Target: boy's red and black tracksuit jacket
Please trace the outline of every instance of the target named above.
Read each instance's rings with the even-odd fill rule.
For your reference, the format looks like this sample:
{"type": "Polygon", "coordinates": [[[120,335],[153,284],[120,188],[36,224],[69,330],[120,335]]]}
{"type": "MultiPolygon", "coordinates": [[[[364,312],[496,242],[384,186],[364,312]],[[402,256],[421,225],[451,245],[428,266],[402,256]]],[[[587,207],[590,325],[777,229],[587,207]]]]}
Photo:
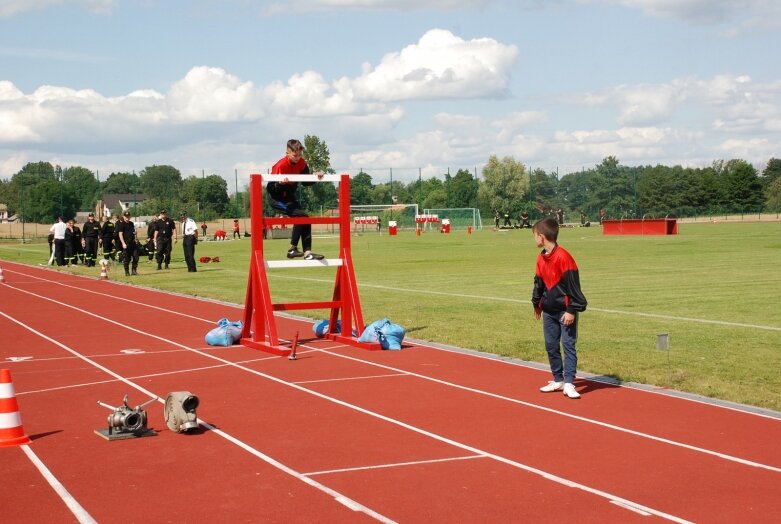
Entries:
{"type": "Polygon", "coordinates": [[[578,267],[571,255],[558,245],[549,253],[543,250],[538,257],[536,265],[532,302],[535,308],[550,313],[559,313],[568,312],[573,314],[584,311],[587,306],[587,301],[580,287],[578,267]]]}

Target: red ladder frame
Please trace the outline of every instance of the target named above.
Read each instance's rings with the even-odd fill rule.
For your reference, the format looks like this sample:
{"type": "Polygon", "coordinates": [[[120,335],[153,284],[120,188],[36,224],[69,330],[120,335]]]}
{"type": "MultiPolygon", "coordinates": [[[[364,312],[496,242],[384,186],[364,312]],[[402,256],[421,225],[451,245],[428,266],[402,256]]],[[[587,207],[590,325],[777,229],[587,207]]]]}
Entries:
{"type": "Polygon", "coordinates": [[[263,175],[251,174],[250,181],[251,254],[241,341],[241,345],[282,356],[288,356],[292,351],[292,347],[280,345],[274,311],[287,311],[325,308],[330,309],[329,328],[324,337],[344,344],[370,350],[381,350],[380,343],[363,343],[351,336],[353,327],[359,336],[365,329],[351,254],[350,192],[349,175],[326,175],[320,180],[310,175],[278,175],[265,176],[266,180],[286,178],[291,181],[339,181],[339,217],[265,217],[263,210],[263,175]],[[339,227],[339,258],[319,261],[266,261],[264,255],[264,231],[269,230],[275,225],[293,225],[298,224],[333,224],[339,227]],[[337,266],[333,295],[331,301],[286,303],[272,303],[266,270],[270,267],[316,267],[321,266],[337,266]],[[336,323],[340,316],[343,335],[335,332],[336,323]]]}

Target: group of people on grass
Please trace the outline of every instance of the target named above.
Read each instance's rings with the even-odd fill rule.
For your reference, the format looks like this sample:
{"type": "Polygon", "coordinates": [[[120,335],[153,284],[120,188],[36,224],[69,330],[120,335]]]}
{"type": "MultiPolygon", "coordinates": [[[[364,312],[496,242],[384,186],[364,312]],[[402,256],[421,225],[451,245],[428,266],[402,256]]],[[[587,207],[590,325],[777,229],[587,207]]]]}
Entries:
{"type": "Polygon", "coordinates": [[[180,216],[180,226],[169,217],[166,210],[162,210],[148,225],[146,242],[142,244],[130,211],[125,211],[122,216],[109,216],[102,225],[95,220],[94,213],[90,213],[82,229],[79,228],[74,219],[64,220],[61,216],[50,229],[49,241],[50,249],[49,265],[67,266],[83,264],[87,267],[94,267],[97,263],[99,247],[101,248],[103,259],[123,263],[126,277],[137,275],[138,264],[141,256],[145,255],[157,260],[157,270],[170,268],[172,246],[182,236],[185,261],[189,272],[196,272],[195,249],[198,239],[198,228],[193,220],[184,211],[180,216]]]}

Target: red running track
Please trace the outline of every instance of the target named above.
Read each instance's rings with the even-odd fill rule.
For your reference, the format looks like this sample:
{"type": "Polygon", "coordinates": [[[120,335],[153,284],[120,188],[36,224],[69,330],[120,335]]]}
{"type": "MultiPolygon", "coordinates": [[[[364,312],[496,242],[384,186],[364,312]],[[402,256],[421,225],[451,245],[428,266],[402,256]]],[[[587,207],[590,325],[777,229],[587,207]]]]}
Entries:
{"type": "MultiPolygon", "coordinates": [[[[368,352],[317,339],[303,341],[296,362],[242,347],[218,348],[204,346],[203,337],[219,318],[241,319],[240,307],[10,263],[2,263],[7,283],[0,285],[0,366],[10,368],[25,431],[34,440],[30,445],[0,448],[0,505],[3,523],[51,521],[56,522],[262,521],[275,522],[529,522],[561,520],[584,522],[777,522],[781,513],[781,422],[775,413],[763,414],[580,378],[577,385],[584,398],[575,402],[559,394],[540,394],[536,389],[550,377],[548,371],[475,353],[409,344],[401,351],[368,352]],[[99,400],[115,406],[128,393],[131,405],[184,389],[199,395],[199,432],[179,435],[166,429],[160,402],[148,405],[149,426],[159,432],[156,437],[108,442],[93,433],[106,425],[108,410],[96,404],[99,400]]],[[[280,318],[280,336],[310,335],[312,324],[291,318],[280,318]]]]}

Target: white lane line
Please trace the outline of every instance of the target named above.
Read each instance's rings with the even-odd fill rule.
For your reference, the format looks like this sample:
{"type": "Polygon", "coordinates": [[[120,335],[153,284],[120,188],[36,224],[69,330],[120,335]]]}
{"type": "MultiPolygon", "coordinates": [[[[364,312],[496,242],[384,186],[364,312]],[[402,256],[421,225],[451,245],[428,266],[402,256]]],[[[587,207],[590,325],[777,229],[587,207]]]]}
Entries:
{"type": "Polygon", "coordinates": [[[324,383],[326,382],[339,382],[355,380],[362,380],[380,378],[394,377],[403,376],[409,376],[409,373],[401,372],[402,373],[397,373],[377,375],[360,376],[352,377],[335,378],[329,379],[325,379],[302,381],[295,381],[291,383],[298,384],[324,383]]]}
{"type": "MultiPolygon", "coordinates": [[[[74,356],[67,356],[63,357],[53,357],[41,358],[31,357],[23,361],[19,360],[12,362],[41,362],[65,360],[73,360],[79,358],[74,356]]],[[[124,349],[119,352],[110,354],[103,354],[89,355],[93,358],[118,357],[137,356],[142,353],[126,353],[124,349]]],[[[185,350],[178,349],[174,350],[146,351],[142,354],[153,355],[167,353],[184,352],[185,350]]]]}
{"type": "Polygon", "coordinates": [[[407,374],[422,379],[457,389],[490,397],[536,409],[550,413],[636,436],[724,459],[730,461],[753,467],[769,470],[781,474],[781,468],[748,460],[703,448],[649,434],[593,419],[558,410],[483,390],[469,387],[428,376],[381,364],[376,363],[358,358],[333,352],[328,350],[343,346],[339,345],[329,348],[315,348],[319,351],[336,357],[364,363],[376,367],[387,370],[407,374]]]}
{"type": "MultiPolygon", "coordinates": [[[[144,306],[156,310],[215,325],[215,322],[184,313],[157,306],[110,294],[92,290],[86,290],[82,287],[68,284],[29,274],[13,270],[6,270],[10,273],[14,273],[45,282],[68,288],[84,291],[97,295],[102,296],[116,300],[144,306]]],[[[153,290],[142,288],[137,288],[147,291],[153,291],[158,292],[161,290],[153,290]]]]}
{"type": "Polygon", "coordinates": [[[613,500],[611,503],[623,508],[634,512],[639,514],[643,516],[651,516],[651,514],[647,512],[635,507],[629,506],[619,501],[613,500]]]}
{"type": "MultiPolygon", "coordinates": [[[[267,374],[188,347],[180,343],[130,327],[79,308],[29,291],[13,288],[18,291],[84,314],[118,326],[124,329],[145,335],[155,339],[168,342],[174,346],[189,350],[193,353],[222,362],[249,373],[322,399],[378,419],[478,455],[484,455],[495,460],[534,474],[551,481],[598,496],[609,501],[615,500],[665,519],[683,524],[689,522],[684,519],[612,494],[533,467],[462,443],[378,413],[267,374]]],[[[40,336],[65,349],[67,347],[40,332],[40,336]]],[[[94,364],[114,376],[120,376],[96,363],[94,364]]],[[[4,316],[32,331],[32,329],[0,312],[4,316]]],[[[124,379],[122,380],[137,389],[142,388],[124,379]]],[[[297,478],[306,478],[296,471],[297,478]]],[[[70,352],[78,353],[68,348],[70,352]]],[[[150,397],[155,396],[147,392],[150,397]]]]}
{"type": "Polygon", "coordinates": [[[302,473],[307,476],[313,476],[349,472],[380,469],[411,466],[425,464],[441,463],[480,458],[490,458],[485,455],[468,455],[470,456],[465,456],[437,459],[423,460],[388,464],[338,469],[302,473]]]}
{"type": "MultiPolygon", "coordinates": [[[[521,367],[538,371],[540,369],[520,362],[512,362],[502,359],[498,359],[494,356],[479,355],[472,352],[467,352],[452,350],[435,346],[428,345],[419,341],[416,345],[434,350],[460,354],[482,359],[490,359],[491,361],[498,362],[508,365],[521,367]]],[[[715,404],[692,398],[687,397],[673,396],[677,399],[709,406],[721,409],[725,409],[748,415],[751,415],[776,420],[778,419],[761,413],[745,410],[719,404],[715,404]]],[[[637,388],[619,383],[618,387],[627,388],[645,393],[660,395],[671,396],[663,392],[637,388]]],[[[550,411],[565,416],[575,416],[562,411],[550,410],[536,404],[526,403],[526,405],[550,411]]],[[[612,427],[622,431],[632,432],[632,430],[590,419],[585,419],[597,424],[602,424],[608,427],[612,427]]],[[[97,293],[97,292],[74,286],[66,286],[90,293],[97,293]]],[[[486,395],[493,395],[492,393],[480,390],[473,390],[486,395]]],[[[424,375],[416,374],[416,376],[433,380],[438,380],[424,375]]],[[[653,438],[665,442],[663,438],[649,435],[649,438],[653,438]]],[[[408,373],[408,372],[394,368],[388,368],[401,373],[408,373]]],[[[34,277],[48,282],[61,284],[55,281],[34,277]]],[[[343,345],[337,345],[327,349],[334,349],[344,347],[343,345]]],[[[514,299],[507,300],[525,304],[526,302],[514,299]]],[[[115,298],[119,300],[125,300],[110,295],[106,295],[111,298],[115,298]]],[[[141,302],[133,302],[143,306],[148,305],[141,302]]],[[[226,304],[236,308],[241,308],[241,306],[226,304]]],[[[718,456],[723,456],[717,452],[710,452],[718,456]]],[[[324,348],[313,348],[323,352],[324,348]]],[[[372,364],[367,361],[358,359],[361,362],[372,364]]],[[[511,400],[505,397],[494,395],[500,398],[511,400]]],[[[744,460],[737,457],[734,457],[738,461],[744,460]]],[[[681,443],[680,445],[685,447],[689,445],[681,443]]],[[[760,464],[761,467],[773,467],[760,464]]],[[[636,432],[636,434],[645,435],[644,433],[636,432]]],[[[455,387],[460,387],[456,384],[451,384],[455,387]]],[[[186,299],[192,297],[181,296],[186,299]]],[[[729,455],[722,455],[725,457],[732,457],[729,455]]],[[[749,461],[749,466],[754,464],[749,461]]],[[[675,441],[668,441],[674,444],[675,441]]],[[[161,291],[163,294],[168,292],[161,291]]],[[[97,294],[104,295],[102,292],[97,294]]],[[[591,380],[587,378],[582,380],[591,380]]],[[[600,381],[591,381],[595,383],[600,381]]],[[[695,447],[693,449],[700,449],[695,447]]],[[[25,275],[24,273],[18,273],[25,275]]]]}
{"type": "MultiPolygon", "coordinates": [[[[355,511],[361,512],[381,522],[390,524],[394,521],[324,485],[305,476],[300,473],[254,448],[233,436],[215,427],[199,418],[198,422],[203,426],[282,471],[315,488],[330,495],[338,502],[355,511]]],[[[69,347],[59,342],[1,311],[0,315],[6,318],[55,345],[67,351],[129,386],[164,404],[164,399],[141,386],[103,366],[69,347]]],[[[51,301],[71,308],[94,317],[101,317],[66,304],[52,300],[51,301]]],[[[209,357],[209,355],[196,350],[190,350],[196,353],[209,357]]],[[[186,346],[172,342],[172,344],[187,349],[186,346]]],[[[228,365],[235,365],[231,362],[223,361],[228,365]]],[[[140,331],[125,327],[133,331],[140,331]]],[[[37,296],[33,293],[25,292],[37,296]]],[[[222,360],[215,357],[216,360],[222,360]]]]}
{"type": "MultiPolygon", "coordinates": [[[[188,351],[183,349],[167,350],[150,350],[121,350],[117,353],[89,355],[93,358],[99,358],[122,357],[144,355],[156,355],[170,353],[179,353],[188,351]]],[[[41,362],[67,360],[73,360],[79,358],[74,356],[53,357],[39,358],[33,356],[31,357],[10,357],[6,358],[10,363],[29,362],[41,362]]],[[[194,348],[202,351],[215,350],[221,350],[228,349],[232,346],[222,347],[224,346],[207,346],[205,347],[194,348]]],[[[270,359],[279,357],[266,357],[270,359]]],[[[239,344],[235,347],[241,347],[239,344]]]]}
{"type": "MultiPolygon", "coordinates": [[[[602,313],[644,317],[675,321],[709,324],[743,328],[764,330],[781,332],[781,327],[777,326],[750,324],[698,318],[632,311],[627,311],[589,306],[588,310],[602,313]]],[[[505,302],[529,306],[529,300],[516,299],[512,298],[470,294],[466,294],[420,289],[412,289],[373,284],[361,283],[361,287],[415,294],[463,298],[493,302],[505,302]]],[[[6,271],[67,287],[85,291],[83,288],[47,279],[15,270],[6,271]]],[[[276,278],[333,284],[332,280],[303,277],[275,275],[268,275],[276,278]]],[[[147,304],[143,304],[144,306],[202,321],[212,323],[205,319],[173,311],[147,304]]],[[[88,290],[89,292],[120,300],[136,303],[135,301],[96,291],[88,290]]],[[[162,290],[150,290],[146,291],[156,291],[173,294],[162,290]]],[[[243,309],[243,306],[231,305],[238,308],[243,309]]]]}
{"type": "MultiPolygon", "coordinates": [[[[161,376],[174,375],[213,369],[228,367],[228,364],[218,364],[211,366],[206,366],[194,368],[182,369],[173,371],[131,376],[126,378],[134,380],[145,378],[153,378],[161,376]]],[[[84,383],[74,384],[49,388],[44,389],[16,392],[16,396],[51,392],[59,390],[64,390],[116,382],[119,380],[113,379],[84,383]]],[[[252,363],[266,360],[279,359],[278,355],[253,359],[237,361],[240,364],[252,363]]],[[[305,354],[313,351],[299,351],[298,354],[305,354]]],[[[77,359],[81,358],[75,356],[68,358],[77,359]]],[[[178,350],[177,351],[186,352],[189,350],[178,350]]],[[[82,368],[86,370],[91,368],[82,368]]]]}
{"type": "Polygon", "coordinates": [[[61,499],[76,518],[79,523],[86,524],[92,524],[97,522],[79,503],[68,491],[64,486],[52,473],[33,451],[28,445],[21,445],[22,450],[61,499]]]}

